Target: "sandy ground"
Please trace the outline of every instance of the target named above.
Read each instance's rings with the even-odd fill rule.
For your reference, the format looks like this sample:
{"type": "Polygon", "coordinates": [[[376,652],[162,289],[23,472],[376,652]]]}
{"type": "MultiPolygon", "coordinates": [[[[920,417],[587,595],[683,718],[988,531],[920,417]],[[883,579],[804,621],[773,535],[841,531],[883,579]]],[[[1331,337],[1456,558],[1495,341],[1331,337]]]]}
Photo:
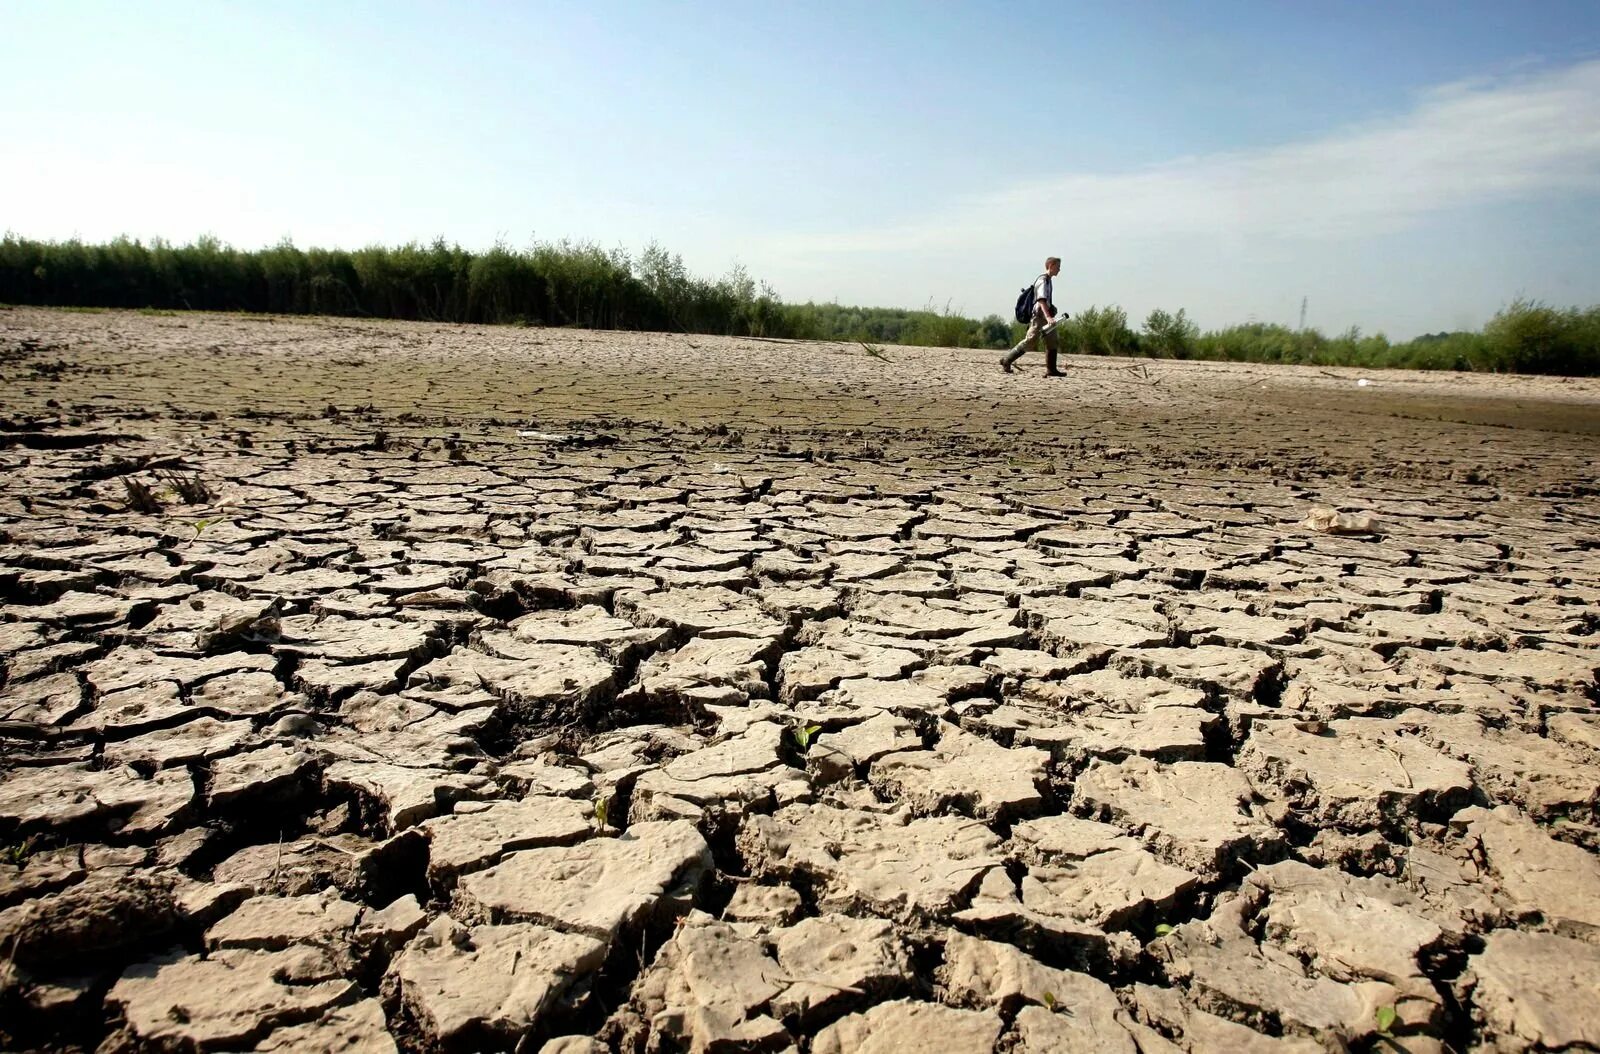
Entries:
{"type": "Polygon", "coordinates": [[[1036,356],[1005,377],[990,352],[359,321],[0,309],[0,1045],[8,1049],[201,1050],[1263,1050],[1600,1049],[1600,691],[1597,687],[1600,381],[1087,359],[1050,381],[1036,356]]]}

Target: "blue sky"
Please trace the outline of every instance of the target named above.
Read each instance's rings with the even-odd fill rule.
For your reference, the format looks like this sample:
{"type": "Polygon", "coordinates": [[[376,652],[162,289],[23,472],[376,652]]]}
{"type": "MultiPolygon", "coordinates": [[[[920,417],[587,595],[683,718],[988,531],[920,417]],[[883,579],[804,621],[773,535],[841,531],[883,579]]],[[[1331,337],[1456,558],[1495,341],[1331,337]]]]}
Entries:
{"type": "Polygon", "coordinates": [[[1048,252],[1066,258],[1057,296],[1067,309],[1119,303],[1136,325],[1152,307],[1184,308],[1206,327],[1250,320],[1296,323],[1305,296],[1308,322],[1332,334],[1353,325],[1397,337],[1480,324],[1516,295],[1565,304],[1600,301],[1600,3],[1057,3],[605,3],[57,3],[8,4],[0,53],[8,84],[0,227],[32,238],[193,237],[207,232],[247,249],[290,238],[299,246],[389,244],[442,237],[470,248],[569,238],[638,250],[654,239],[709,277],[740,263],[787,298],[1002,313],[1048,252]]]}

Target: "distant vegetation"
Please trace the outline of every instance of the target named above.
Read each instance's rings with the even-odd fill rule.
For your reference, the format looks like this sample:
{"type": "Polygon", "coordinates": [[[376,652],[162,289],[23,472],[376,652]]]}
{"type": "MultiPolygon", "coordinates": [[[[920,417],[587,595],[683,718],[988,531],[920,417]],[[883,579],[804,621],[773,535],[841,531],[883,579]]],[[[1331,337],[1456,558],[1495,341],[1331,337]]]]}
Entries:
{"type": "MultiPolygon", "coordinates": [[[[120,239],[104,245],[30,240],[7,234],[0,242],[0,302],[46,306],[205,310],[371,317],[450,322],[543,325],[1001,349],[1019,340],[1023,328],[998,314],[977,320],[944,311],[846,307],[835,304],[785,304],[772,288],[737,267],[719,280],[689,275],[680,256],[653,244],[637,256],[584,243],[539,243],[520,251],[501,246],[475,253],[442,242],[353,250],[300,249],[288,243],[256,251],[237,250],[209,237],[184,246],[120,239]]],[[[1398,345],[1353,328],[1337,336],[1258,322],[1203,333],[1183,312],[1152,311],[1136,331],[1120,307],[1084,307],[1061,329],[1064,348],[1073,353],[1237,361],[1585,375],[1600,375],[1600,307],[1558,309],[1521,298],[1501,310],[1481,331],[1429,334],[1398,345]]]]}

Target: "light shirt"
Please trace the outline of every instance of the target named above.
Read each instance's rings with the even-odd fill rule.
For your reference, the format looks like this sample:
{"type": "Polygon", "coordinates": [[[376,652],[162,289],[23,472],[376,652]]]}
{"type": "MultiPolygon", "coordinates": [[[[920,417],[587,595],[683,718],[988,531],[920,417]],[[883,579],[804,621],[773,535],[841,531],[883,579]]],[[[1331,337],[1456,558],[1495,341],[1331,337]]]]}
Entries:
{"type": "Polygon", "coordinates": [[[1035,283],[1034,288],[1036,301],[1048,302],[1053,310],[1053,284],[1051,276],[1047,274],[1042,274],[1035,283]]]}

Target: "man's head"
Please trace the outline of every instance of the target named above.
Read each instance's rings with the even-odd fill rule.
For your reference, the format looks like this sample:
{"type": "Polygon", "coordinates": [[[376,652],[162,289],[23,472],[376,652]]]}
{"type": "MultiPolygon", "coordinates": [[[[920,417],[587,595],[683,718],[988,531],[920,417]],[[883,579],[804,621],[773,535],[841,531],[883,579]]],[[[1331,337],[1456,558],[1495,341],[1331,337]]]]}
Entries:
{"type": "Polygon", "coordinates": [[[1060,269],[1061,261],[1059,257],[1051,256],[1046,259],[1045,264],[1045,272],[1049,275],[1053,277],[1060,273],[1060,269]]]}

